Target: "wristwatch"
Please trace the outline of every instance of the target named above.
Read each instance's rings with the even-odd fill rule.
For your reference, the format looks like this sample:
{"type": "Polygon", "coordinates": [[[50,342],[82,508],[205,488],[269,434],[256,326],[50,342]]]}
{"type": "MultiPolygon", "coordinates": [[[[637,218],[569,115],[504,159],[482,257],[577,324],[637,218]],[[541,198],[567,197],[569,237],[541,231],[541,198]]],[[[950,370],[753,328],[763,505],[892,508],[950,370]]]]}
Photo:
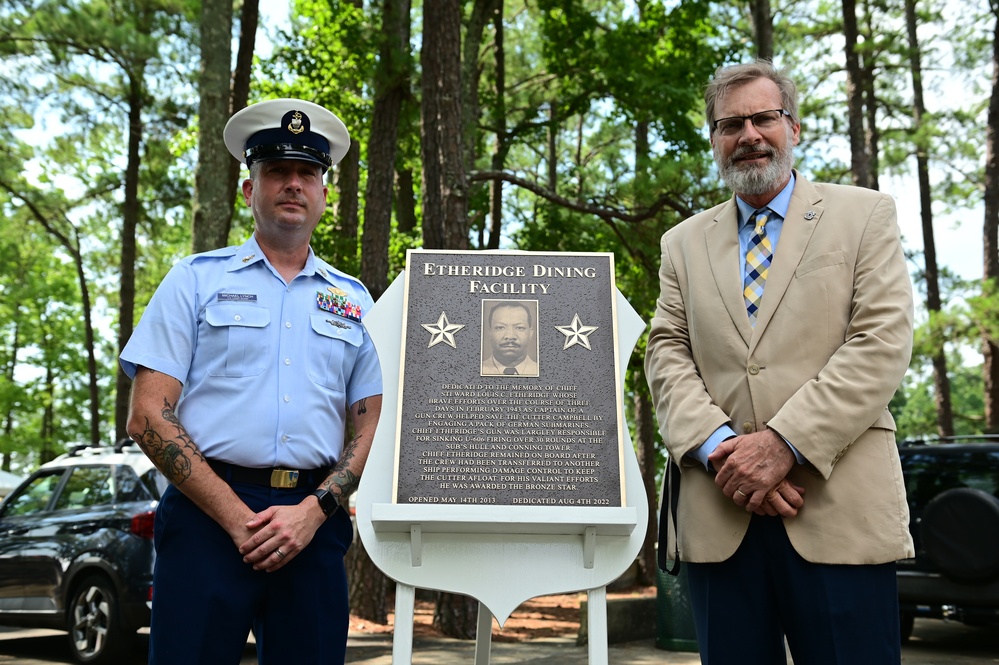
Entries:
{"type": "Polygon", "coordinates": [[[335,495],[330,491],[323,489],[317,489],[312,494],[318,498],[319,506],[326,517],[328,517],[334,513],[340,506],[335,495]]]}

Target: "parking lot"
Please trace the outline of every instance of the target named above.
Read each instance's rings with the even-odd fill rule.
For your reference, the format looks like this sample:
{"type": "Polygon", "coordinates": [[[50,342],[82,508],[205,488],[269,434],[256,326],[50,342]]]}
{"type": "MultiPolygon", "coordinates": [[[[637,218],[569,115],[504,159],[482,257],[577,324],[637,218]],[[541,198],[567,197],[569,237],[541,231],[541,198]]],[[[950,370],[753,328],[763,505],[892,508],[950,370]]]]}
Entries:
{"type": "MultiPolygon", "coordinates": [[[[908,665],[982,665],[999,663],[999,631],[994,628],[974,628],[951,622],[917,619],[912,640],[903,647],[903,664],[908,665]]],[[[0,628],[0,665],[73,664],[64,634],[53,631],[0,628]]],[[[492,661],[495,665],[522,663],[554,665],[582,665],[588,662],[586,647],[576,647],[572,639],[558,639],[533,642],[493,644],[492,661]]],[[[618,665],[695,665],[699,662],[696,654],[664,651],[655,648],[652,640],[610,646],[609,662],[618,665]]],[[[413,665],[455,665],[474,662],[474,643],[451,640],[418,640],[414,647],[413,665]]],[[[352,633],[348,649],[348,662],[358,665],[391,665],[392,636],[352,633]]],[[[248,648],[240,665],[253,665],[257,662],[253,650],[248,648]]],[[[120,665],[142,665],[146,659],[138,654],[133,662],[120,665]]]]}

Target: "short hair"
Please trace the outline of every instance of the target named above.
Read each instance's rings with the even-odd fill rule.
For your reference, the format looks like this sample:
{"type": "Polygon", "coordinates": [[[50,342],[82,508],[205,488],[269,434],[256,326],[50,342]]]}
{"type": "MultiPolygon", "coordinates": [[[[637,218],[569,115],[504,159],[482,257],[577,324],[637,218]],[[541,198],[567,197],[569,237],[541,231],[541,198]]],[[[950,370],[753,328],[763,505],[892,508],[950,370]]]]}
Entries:
{"type": "Polygon", "coordinates": [[[761,59],[754,62],[720,67],[705,88],[706,117],[709,128],[713,131],[715,109],[717,101],[732,89],[762,78],[767,78],[776,84],[780,92],[783,107],[790,115],[791,122],[796,124],[800,123],[796,85],[784,69],[777,69],[770,61],[761,59]]]}
{"type": "Polygon", "coordinates": [[[493,306],[490,310],[488,318],[488,324],[490,328],[492,325],[493,315],[496,310],[500,308],[522,308],[526,312],[529,326],[533,330],[533,321],[531,309],[523,301],[505,301],[493,306]]]}

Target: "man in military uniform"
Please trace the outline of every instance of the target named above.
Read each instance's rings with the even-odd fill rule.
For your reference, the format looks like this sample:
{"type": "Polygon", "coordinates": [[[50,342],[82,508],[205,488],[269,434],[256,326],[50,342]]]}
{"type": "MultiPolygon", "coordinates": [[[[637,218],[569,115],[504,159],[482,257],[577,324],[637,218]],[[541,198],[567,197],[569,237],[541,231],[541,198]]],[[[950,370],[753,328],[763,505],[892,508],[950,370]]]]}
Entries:
{"type": "Polygon", "coordinates": [[[361,319],[374,303],[364,285],[315,256],[309,244],[326,204],[325,172],[346,154],[350,138],[344,124],[327,109],[301,100],[277,99],[255,104],[232,116],[223,133],[229,151],[250,168],[241,190],[255,220],[254,235],[243,244],[188,257],[173,267],[156,291],[120,360],[133,381],[128,432],[172,483],[158,507],[155,533],[156,555],[149,663],[221,665],[239,662],[250,630],[254,632],[260,664],[344,663],[349,614],[343,557],[352,540],[352,524],[340,504],[357,488],[380,413],[382,385],[378,356],[361,319]],[[345,442],[348,412],[354,436],[345,442]]]}

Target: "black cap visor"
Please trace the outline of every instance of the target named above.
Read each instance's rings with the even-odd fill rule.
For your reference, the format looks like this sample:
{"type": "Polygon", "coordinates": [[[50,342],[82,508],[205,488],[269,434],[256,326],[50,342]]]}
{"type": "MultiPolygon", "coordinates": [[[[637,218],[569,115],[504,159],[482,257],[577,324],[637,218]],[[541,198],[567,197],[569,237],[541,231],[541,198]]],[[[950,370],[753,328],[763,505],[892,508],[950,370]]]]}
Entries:
{"type": "Polygon", "coordinates": [[[329,154],[306,145],[286,143],[273,143],[259,145],[245,150],[244,154],[247,166],[251,166],[254,162],[280,160],[297,160],[313,162],[321,166],[325,172],[330,168],[332,161],[329,154]]]}

